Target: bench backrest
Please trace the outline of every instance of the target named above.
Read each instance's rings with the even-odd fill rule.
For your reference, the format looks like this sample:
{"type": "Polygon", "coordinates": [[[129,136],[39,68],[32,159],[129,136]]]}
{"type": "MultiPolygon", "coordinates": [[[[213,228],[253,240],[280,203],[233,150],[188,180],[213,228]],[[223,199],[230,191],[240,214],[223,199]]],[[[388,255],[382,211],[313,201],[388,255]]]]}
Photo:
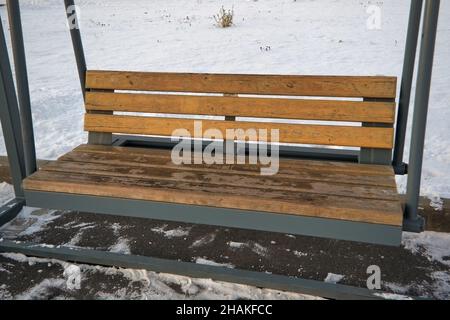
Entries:
{"type": "Polygon", "coordinates": [[[396,77],[324,76],[258,75],[120,72],[114,71],[88,71],[86,81],[86,100],[85,131],[99,133],[114,133],[165,136],[171,136],[174,129],[187,128],[194,136],[194,119],[187,117],[160,117],[159,114],[174,115],[191,115],[224,116],[223,120],[202,120],[202,129],[216,128],[220,130],[231,129],[279,129],[279,138],[281,143],[327,145],[391,150],[393,146],[393,125],[395,118],[396,77]],[[249,122],[244,119],[236,119],[236,117],[299,120],[318,120],[320,124],[314,123],[288,124],[267,120],[256,122],[249,122]],[[363,125],[343,124],[346,122],[357,122],[363,125]],[[330,97],[339,98],[332,101],[330,97]],[[313,99],[306,97],[318,97],[313,99]]]}

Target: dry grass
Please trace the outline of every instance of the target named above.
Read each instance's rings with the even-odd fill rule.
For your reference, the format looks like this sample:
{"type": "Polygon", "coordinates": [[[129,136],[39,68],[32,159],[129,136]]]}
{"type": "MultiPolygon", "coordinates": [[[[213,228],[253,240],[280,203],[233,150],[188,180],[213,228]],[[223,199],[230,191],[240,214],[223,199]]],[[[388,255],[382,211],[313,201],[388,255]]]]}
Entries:
{"type": "Polygon", "coordinates": [[[233,9],[229,10],[226,10],[222,5],[222,7],[217,15],[214,15],[214,18],[218,27],[224,28],[231,27],[233,24],[233,19],[234,13],[233,9]]]}

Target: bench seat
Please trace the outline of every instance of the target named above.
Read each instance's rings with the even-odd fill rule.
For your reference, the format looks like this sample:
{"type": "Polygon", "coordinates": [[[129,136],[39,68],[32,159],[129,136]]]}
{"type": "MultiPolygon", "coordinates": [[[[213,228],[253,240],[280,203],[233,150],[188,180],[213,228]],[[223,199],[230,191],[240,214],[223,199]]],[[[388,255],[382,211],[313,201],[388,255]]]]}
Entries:
{"type": "Polygon", "coordinates": [[[82,145],[39,171],[24,181],[25,195],[29,206],[127,216],[294,234],[381,244],[400,245],[403,213],[391,165],[395,116],[396,78],[381,76],[326,76],[168,73],[90,70],[86,74],[85,116],[84,129],[89,132],[87,145],[82,145]],[[115,134],[124,135],[193,139],[206,142],[212,139],[225,141],[316,146],[329,146],[359,150],[358,163],[346,162],[313,161],[304,159],[280,158],[279,172],[272,176],[261,175],[261,167],[257,165],[210,165],[206,164],[176,165],[171,160],[172,150],[153,147],[141,148],[113,144],[115,134]]]}
{"type": "Polygon", "coordinates": [[[25,192],[46,192],[141,200],[255,211],[289,215],[331,219],[401,227],[403,214],[392,167],[379,165],[368,165],[340,162],[319,161],[281,158],[279,173],[273,176],[261,176],[258,165],[176,165],[171,162],[171,150],[152,148],[121,147],[93,145],[81,145],[75,149],[59,158],[56,162],[50,163],[24,181],[25,192]]]}

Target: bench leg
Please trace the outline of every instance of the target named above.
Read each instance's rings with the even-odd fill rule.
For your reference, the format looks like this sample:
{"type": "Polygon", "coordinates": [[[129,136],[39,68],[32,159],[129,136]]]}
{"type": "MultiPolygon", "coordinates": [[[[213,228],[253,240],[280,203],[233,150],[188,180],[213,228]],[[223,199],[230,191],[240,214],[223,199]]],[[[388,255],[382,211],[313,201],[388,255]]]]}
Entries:
{"type": "MultiPolygon", "coordinates": [[[[392,159],[392,149],[385,149],[365,148],[361,148],[359,159],[359,163],[364,164],[388,165],[391,165],[392,159]]],[[[363,127],[392,127],[392,125],[388,125],[368,123],[363,123],[363,127]]]]}
{"type": "Polygon", "coordinates": [[[111,133],[103,133],[93,132],[89,132],[88,139],[88,144],[99,145],[111,145],[113,140],[112,135],[111,133]]]}
{"type": "MultiPolygon", "coordinates": [[[[392,165],[392,149],[385,149],[365,148],[361,148],[359,160],[359,163],[364,164],[387,165],[392,165]]],[[[394,124],[384,123],[386,124],[380,123],[362,123],[362,127],[377,127],[392,128],[394,124]]],[[[368,98],[364,98],[363,101],[382,102],[395,102],[395,99],[388,99],[368,98]]]]}
{"type": "MultiPolygon", "coordinates": [[[[88,144],[97,145],[105,145],[109,146],[112,145],[113,141],[113,134],[111,133],[95,132],[89,132],[88,135],[88,144]]],[[[115,113],[112,111],[96,111],[91,113],[100,114],[112,115],[115,113]]],[[[112,93],[115,91],[113,90],[91,90],[91,92],[97,91],[98,92],[107,92],[112,93]]]]}
{"type": "Polygon", "coordinates": [[[418,214],[423,159],[428,110],[435,48],[440,2],[439,0],[427,0],[425,7],[422,36],[415,100],[409,162],[409,171],[407,183],[407,192],[405,212],[404,229],[413,232],[420,232],[424,230],[424,219],[418,214]]]}

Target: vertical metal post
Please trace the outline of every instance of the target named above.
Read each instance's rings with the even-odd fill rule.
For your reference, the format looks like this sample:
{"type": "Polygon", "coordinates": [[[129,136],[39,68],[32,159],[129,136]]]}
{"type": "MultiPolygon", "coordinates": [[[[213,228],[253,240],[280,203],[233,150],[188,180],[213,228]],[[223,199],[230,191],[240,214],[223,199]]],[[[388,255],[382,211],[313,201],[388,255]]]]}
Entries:
{"type": "Polygon", "coordinates": [[[430,90],[436,38],[440,0],[426,0],[423,29],[416,91],[412,133],[409,164],[409,171],[407,187],[407,197],[406,201],[404,229],[410,231],[420,232],[423,228],[423,219],[418,214],[418,210],[422,169],[424,146],[430,90]]]}
{"type": "Polygon", "coordinates": [[[7,0],[7,7],[8,11],[12,46],[13,51],[17,89],[17,91],[19,102],[21,124],[22,130],[26,176],[30,175],[36,171],[37,167],[35,146],[33,124],[28,79],[25,53],[23,36],[19,1],[15,0],[7,0]]]}
{"type": "Polygon", "coordinates": [[[410,10],[408,27],[405,50],[403,69],[401,85],[399,104],[397,119],[393,163],[394,169],[396,174],[407,174],[407,166],[403,161],[404,150],[408,116],[409,110],[412,83],[413,79],[418,40],[423,4],[423,0],[412,0],[410,10]]]}
{"type": "Polygon", "coordinates": [[[80,32],[79,23],[76,7],[73,0],[64,0],[66,12],[67,17],[72,41],[73,48],[76,59],[79,77],[82,92],[84,99],[85,93],[85,80],[87,68],[86,63],[82,41],[80,32]]]}
{"type": "Polygon", "coordinates": [[[14,84],[5,37],[2,24],[0,19],[0,118],[10,167],[10,171],[12,179],[16,197],[20,199],[24,197],[22,186],[22,181],[25,176],[25,169],[20,118],[17,99],[14,84]]]}

